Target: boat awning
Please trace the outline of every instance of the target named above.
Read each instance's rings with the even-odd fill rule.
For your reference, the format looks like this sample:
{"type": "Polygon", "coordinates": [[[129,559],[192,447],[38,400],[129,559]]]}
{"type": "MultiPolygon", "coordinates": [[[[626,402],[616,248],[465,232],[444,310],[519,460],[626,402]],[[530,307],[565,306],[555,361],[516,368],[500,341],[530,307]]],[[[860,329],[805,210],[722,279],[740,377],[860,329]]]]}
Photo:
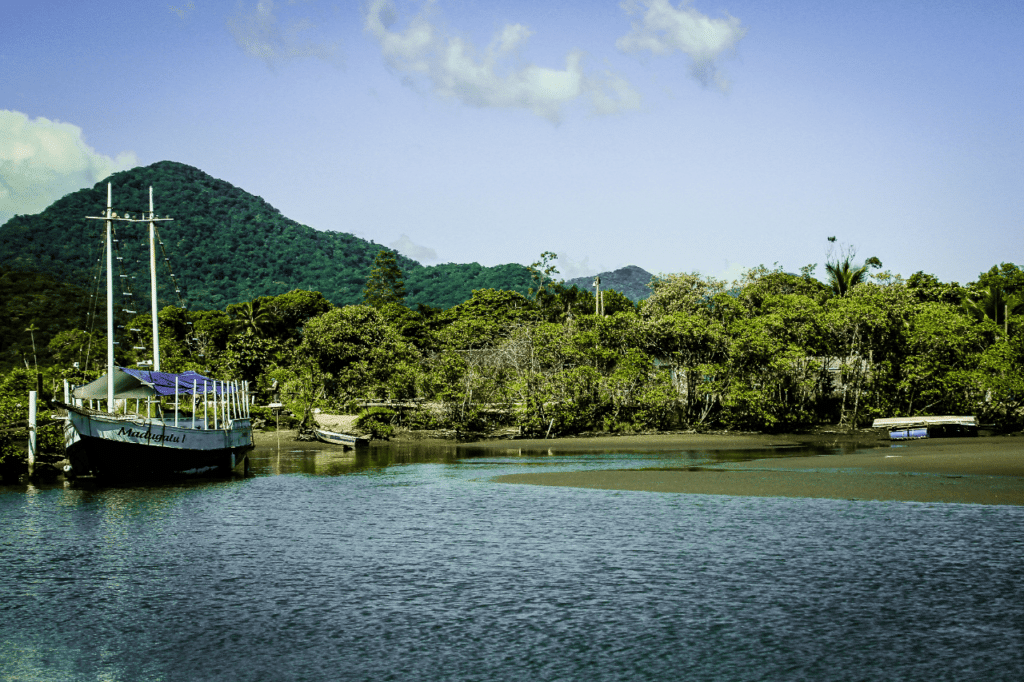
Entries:
{"type": "MultiPolygon", "coordinates": [[[[175,382],[177,378],[177,391],[179,395],[192,395],[194,386],[196,394],[214,393],[219,394],[236,392],[234,387],[218,381],[214,385],[214,380],[193,371],[188,371],[179,374],[131,369],[117,367],[114,372],[114,399],[142,399],[159,396],[175,396],[175,382]]],[[[107,374],[99,378],[74,390],[73,396],[78,399],[107,399],[107,374]]]]}

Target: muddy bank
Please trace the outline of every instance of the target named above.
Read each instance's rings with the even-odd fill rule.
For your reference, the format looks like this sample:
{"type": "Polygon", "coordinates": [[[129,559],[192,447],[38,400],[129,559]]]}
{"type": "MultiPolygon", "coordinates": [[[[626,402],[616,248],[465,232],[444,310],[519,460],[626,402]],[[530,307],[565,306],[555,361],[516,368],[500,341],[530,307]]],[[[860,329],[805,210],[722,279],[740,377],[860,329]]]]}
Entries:
{"type": "MultiPolygon", "coordinates": [[[[882,440],[883,446],[848,454],[764,459],[676,469],[644,470],[625,470],[516,474],[495,478],[497,482],[604,489],[740,496],[765,496],[1024,505],[1024,437],[990,437],[979,438],[932,439],[895,444],[882,440]]],[[[715,442],[734,442],[733,448],[746,447],[760,438],[725,436],[715,442]]],[[[687,449],[697,449],[698,439],[683,439],[687,449]]]]}

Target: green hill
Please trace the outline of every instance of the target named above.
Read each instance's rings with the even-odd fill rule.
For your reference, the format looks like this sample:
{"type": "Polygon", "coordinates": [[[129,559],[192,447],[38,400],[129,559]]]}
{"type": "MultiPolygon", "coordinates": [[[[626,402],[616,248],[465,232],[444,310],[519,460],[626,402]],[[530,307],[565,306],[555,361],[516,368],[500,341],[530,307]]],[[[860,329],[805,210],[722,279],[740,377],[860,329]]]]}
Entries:
{"type": "MultiPolygon", "coordinates": [[[[65,196],[37,215],[16,215],[0,228],[0,264],[13,271],[46,273],[59,281],[91,290],[97,282],[95,266],[101,254],[103,222],[84,218],[101,215],[106,203],[106,184],[112,182],[114,211],[138,214],[148,209],[148,188],[152,185],[157,215],[174,217],[173,221],[158,224],[170,269],[175,275],[184,301],[189,309],[217,309],[262,295],[277,295],[294,289],[319,290],[336,306],[361,302],[363,287],[381,245],[341,232],[320,231],[289,219],[262,199],[185,164],[165,161],[115,174],[96,185],[65,196]]],[[[475,264],[448,264],[426,267],[399,254],[397,259],[405,277],[408,305],[424,304],[447,309],[470,298],[473,289],[498,288],[526,292],[531,282],[527,268],[514,264],[486,267],[475,264]]],[[[150,305],[144,223],[117,225],[118,247],[125,281],[132,284],[134,308],[144,310],[150,305]]],[[[179,303],[166,272],[160,274],[160,306],[179,303]]]]}
{"type": "MultiPolygon", "coordinates": [[[[648,285],[654,275],[637,266],[629,265],[614,271],[600,273],[601,289],[613,289],[623,294],[635,302],[646,299],[653,292],[648,285]]],[[[574,286],[585,291],[593,291],[594,276],[587,276],[572,279],[565,281],[566,286],[574,286]]]]}

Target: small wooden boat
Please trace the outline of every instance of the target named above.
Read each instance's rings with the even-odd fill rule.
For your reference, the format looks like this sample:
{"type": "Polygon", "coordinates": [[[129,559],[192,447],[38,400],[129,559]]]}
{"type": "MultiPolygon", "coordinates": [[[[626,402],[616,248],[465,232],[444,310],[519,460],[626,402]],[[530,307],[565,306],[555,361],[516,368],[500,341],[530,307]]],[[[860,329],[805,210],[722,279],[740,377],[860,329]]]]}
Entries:
{"type": "Polygon", "coordinates": [[[918,416],[875,419],[871,427],[889,429],[890,440],[922,439],[931,437],[976,436],[978,431],[978,424],[975,416],[918,416]]]}
{"type": "Polygon", "coordinates": [[[313,430],[317,440],[329,444],[346,446],[346,448],[365,447],[369,445],[369,439],[364,437],[358,437],[353,435],[334,432],[319,428],[314,428],[313,430]]]}

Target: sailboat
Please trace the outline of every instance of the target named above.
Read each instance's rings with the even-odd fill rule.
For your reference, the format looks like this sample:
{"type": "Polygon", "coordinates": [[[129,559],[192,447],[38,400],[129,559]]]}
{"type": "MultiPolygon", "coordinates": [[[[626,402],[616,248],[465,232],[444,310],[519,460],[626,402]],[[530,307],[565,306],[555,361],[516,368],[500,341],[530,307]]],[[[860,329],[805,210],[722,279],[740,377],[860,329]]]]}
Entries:
{"type": "Polygon", "coordinates": [[[59,405],[67,410],[64,428],[66,458],[71,463],[64,469],[67,477],[90,476],[104,479],[127,480],[246,473],[248,465],[247,452],[253,448],[248,382],[216,379],[195,372],[167,373],[160,371],[155,248],[155,223],[169,218],[157,218],[153,211],[152,187],[149,191],[149,213],[138,220],[112,212],[112,186],[108,183],[106,214],[86,218],[106,221],[107,374],[79,388],[65,386],[65,402],[59,405]],[[153,353],[152,370],[117,367],[114,362],[114,344],[112,225],[114,221],[149,222],[149,235],[153,353]]]}

